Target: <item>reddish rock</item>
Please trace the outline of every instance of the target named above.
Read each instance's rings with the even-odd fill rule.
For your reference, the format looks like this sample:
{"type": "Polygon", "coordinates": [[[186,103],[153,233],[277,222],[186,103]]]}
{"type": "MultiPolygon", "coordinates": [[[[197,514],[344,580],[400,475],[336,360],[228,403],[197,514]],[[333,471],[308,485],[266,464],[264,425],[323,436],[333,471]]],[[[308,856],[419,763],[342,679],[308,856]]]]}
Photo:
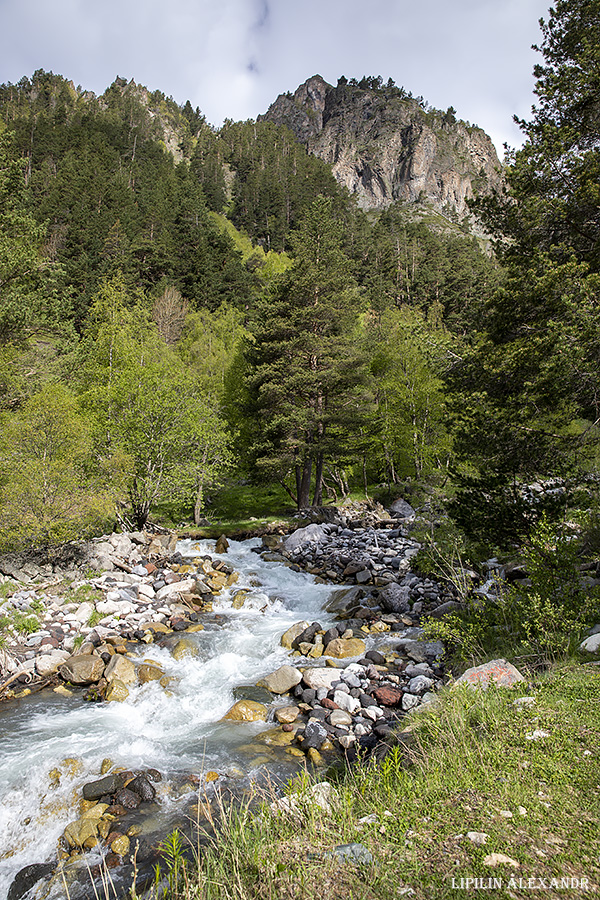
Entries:
{"type": "Polygon", "coordinates": [[[373,691],[373,695],[380,705],[388,707],[396,706],[400,704],[402,700],[403,692],[398,688],[387,686],[380,686],[373,691]]]}
{"type": "Polygon", "coordinates": [[[290,723],[286,723],[281,726],[282,727],[282,731],[287,732],[292,732],[294,729],[292,724],[290,723]]]}
{"type": "Polygon", "coordinates": [[[58,640],[53,637],[48,638],[44,638],[41,643],[40,647],[50,646],[54,649],[59,649],[60,645],[58,640]]]}
{"type": "Polygon", "coordinates": [[[123,805],[116,803],[110,806],[110,811],[111,815],[118,816],[123,816],[127,815],[128,811],[123,805]]]}
{"type": "Polygon", "coordinates": [[[479,687],[486,689],[489,683],[492,682],[501,687],[513,687],[516,683],[525,681],[523,675],[510,663],[503,659],[494,659],[482,665],[468,669],[460,677],[453,685],[466,684],[472,687],[479,687]]]}
{"type": "Polygon", "coordinates": [[[339,708],[338,704],[333,701],[332,699],[328,698],[324,698],[321,702],[321,706],[328,709],[334,710],[339,708]]]}
{"type": "Polygon", "coordinates": [[[150,562],[147,562],[144,566],[148,574],[151,574],[157,571],[157,567],[154,563],[150,562]]]}

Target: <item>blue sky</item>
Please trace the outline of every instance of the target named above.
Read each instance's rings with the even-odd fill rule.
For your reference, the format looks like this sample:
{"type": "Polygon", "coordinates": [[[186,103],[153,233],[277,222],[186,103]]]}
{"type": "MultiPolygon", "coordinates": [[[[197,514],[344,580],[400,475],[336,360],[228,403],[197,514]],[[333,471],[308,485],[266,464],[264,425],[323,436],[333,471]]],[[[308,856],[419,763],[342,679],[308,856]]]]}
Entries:
{"type": "Polygon", "coordinates": [[[522,137],[512,122],[513,113],[526,118],[534,101],[532,67],[539,56],[530,49],[540,38],[538,19],[547,15],[548,0],[325,0],[168,0],[10,0],[0,0],[0,82],[15,81],[39,68],[54,71],[99,94],[119,75],[162,91],[180,103],[190,100],[216,126],[226,119],[256,118],[282,91],[291,90],[316,73],[335,84],[341,74],[349,78],[380,74],[444,109],[454,105],[459,116],[483,127],[492,136],[500,153],[504,142],[517,147],[522,137]]]}

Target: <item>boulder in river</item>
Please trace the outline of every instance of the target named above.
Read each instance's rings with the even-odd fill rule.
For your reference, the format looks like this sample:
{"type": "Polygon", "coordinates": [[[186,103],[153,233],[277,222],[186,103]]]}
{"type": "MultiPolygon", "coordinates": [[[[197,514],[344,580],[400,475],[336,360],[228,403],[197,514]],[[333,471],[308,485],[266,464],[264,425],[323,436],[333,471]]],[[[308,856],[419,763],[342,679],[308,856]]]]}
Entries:
{"type": "Polygon", "coordinates": [[[122,702],[129,696],[129,691],[126,685],[118,678],[113,678],[108,685],[105,692],[105,700],[109,702],[113,701],[122,702]]]}
{"type": "Polygon", "coordinates": [[[229,547],[229,542],[223,533],[216,542],[215,548],[215,552],[220,555],[226,554],[229,547]]]}
{"type": "Polygon", "coordinates": [[[267,707],[263,704],[254,701],[246,700],[240,700],[235,703],[222,718],[225,720],[242,722],[266,721],[268,712],[267,707]]]}
{"type": "Polygon", "coordinates": [[[199,649],[196,643],[192,639],[186,638],[181,638],[174,647],[172,653],[174,659],[178,661],[187,658],[199,658],[199,649]]]}
{"type": "Polygon", "coordinates": [[[82,848],[90,849],[98,844],[98,833],[97,822],[92,819],[83,817],[68,824],[65,829],[63,835],[68,846],[75,849],[82,848]]]}
{"type": "Polygon", "coordinates": [[[16,875],[13,880],[8,891],[7,900],[21,900],[31,889],[35,885],[42,879],[50,875],[56,867],[56,863],[42,863],[29,865],[20,870],[16,875]]]}
{"type": "Polygon", "coordinates": [[[139,683],[144,684],[153,681],[159,681],[164,676],[164,672],[157,664],[149,663],[145,663],[138,667],[137,675],[139,683]]]}
{"type": "Polygon", "coordinates": [[[358,638],[350,638],[346,639],[340,638],[336,638],[325,647],[324,655],[339,658],[356,657],[361,656],[365,653],[366,647],[365,642],[358,638]]]}
{"type": "Polygon", "coordinates": [[[124,777],[119,773],[115,774],[107,775],[100,779],[95,781],[86,783],[83,787],[83,796],[84,800],[96,800],[105,795],[109,795],[113,794],[123,786],[124,777]]]}
{"type": "Polygon", "coordinates": [[[264,704],[268,704],[272,702],[272,698],[271,694],[266,688],[255,685],[239,685],[233,689],[233,694],[234,700],[249,700],[264,704]]]}
{"type": "Polygon", "coordinates": [[[104,672],[104,676],[109,683],[115,679],[119,679],[124,685],[133,684],[137,681],[135,667],[132,661],[123,655],[115,654],[111,659],[104,672]]]}
{"type": "Polygon", "coordinates": [[[139,795],[142,801],[149,802],[155,798],[156,790],[150,782],[147,776],[143,774],[140,774],[127,784],[128,790],[132,791],[139,795]]]}
{"type": "Polygon", "coordinates": [[[117,854],[122,857],[126,856],[129,852],[130,848],[130,840],[127,835],[117,834],[110,842],[110,848],[112,852],[117,854]]]}
{"type": "Polygon", "coordinates": [[[120,805],[126,809],[136,809],[140,804],[142,799],[138,793],[125,787],[117,791],[113,798],[116,805],[120,805]]]}
{"type": "Polygon", "coordinates": [[[272,693],[283,694],[288,692],[302,681],[302,674],[299,669],[292,666],[284,665],[275,671],[267,675],[261,680],[260,685],[265,687],[272,693]]]}
{"type": "Polygon", "coordinates": [[[305,630],[309,625],[308,621],[301,621],[291,626],[281,637],[281,646],[287,649],[292,649],[293,643],[305,630]]]}
{"type": "Polygon", "coordinates": [[[98,681],[102,677],[105,667],[105,663],[100,657],[93,654],[79,654],[69,657],[60,667],[60,673],[64,680],[68,681],[74,684],[91,684],[98,681]]]}

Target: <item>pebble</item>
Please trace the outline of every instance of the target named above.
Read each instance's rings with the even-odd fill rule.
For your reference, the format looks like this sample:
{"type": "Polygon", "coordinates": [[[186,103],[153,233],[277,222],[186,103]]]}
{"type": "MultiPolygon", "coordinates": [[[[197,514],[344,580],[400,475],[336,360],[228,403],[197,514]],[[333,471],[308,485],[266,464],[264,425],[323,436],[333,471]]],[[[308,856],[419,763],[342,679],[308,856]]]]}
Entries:
{"type": "Polygon", "coordinates": [[[483,832],[478,832],[470,831],[465,835],[471,842],[477,845],[483,845],[487,842],[489,835],[483,832]]]}

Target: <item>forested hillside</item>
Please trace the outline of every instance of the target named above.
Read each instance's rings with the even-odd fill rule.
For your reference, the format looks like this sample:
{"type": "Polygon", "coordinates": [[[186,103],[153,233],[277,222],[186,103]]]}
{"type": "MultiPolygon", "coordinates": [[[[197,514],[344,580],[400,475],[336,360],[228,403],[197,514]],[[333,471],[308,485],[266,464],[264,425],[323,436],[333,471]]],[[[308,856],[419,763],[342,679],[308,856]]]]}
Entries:
{"type": "MultiPolygon", "coordinates": [[[[492,543],[518,539],[547,507],[543,483],[537,505],[527,502],[524,485],[560,477],[559,506],[595,472],[597,420],[597,255],[593,89],[578,56],[578,79],[568,77],[575,17],[560,3],[545,32],[545,63],[537,73],[541,105],[526,128],[527,144],[509,160],[506,183],[490,170],[469,176],[469,192],[479,194],[467,215],[464,190],[447,214],[401,190],[389,194],[383,211],[362,210],[327,162],[310,153],[286,125],[264,120],[210,127],[199,110],[118,78],[100,98],[44,70],[0,89],[0,544],[3,548],[59,541],[111,527],[116,520],[140,526],[157,511],[195,522],[211,512],[206,500],[220,484],[280,485],[297,508],[400,483],[421,498],[445,495],[466,532],[492,543]]],[[[424,128],[438,128],[449,182],[455,141],[457,179],[469,127],[376,78],[351,85],[341,81],[331,102],[375,104],[383,121],[399,116],[402,103],[420,107],[424,128]]]]}

